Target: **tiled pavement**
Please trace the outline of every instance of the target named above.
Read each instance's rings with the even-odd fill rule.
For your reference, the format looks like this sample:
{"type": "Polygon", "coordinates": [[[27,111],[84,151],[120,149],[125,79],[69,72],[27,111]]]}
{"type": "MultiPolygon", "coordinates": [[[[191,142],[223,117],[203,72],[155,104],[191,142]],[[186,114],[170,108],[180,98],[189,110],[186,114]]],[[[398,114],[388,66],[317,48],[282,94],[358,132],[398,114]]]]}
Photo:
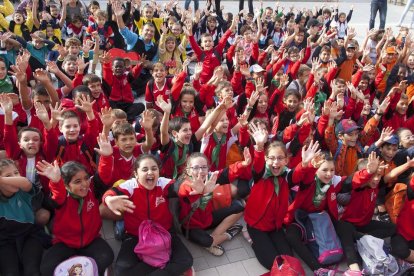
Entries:
{"type": "MultiPolygon", "coordinates": [[[[218,257],[212,255],[204,249],[188,241],[183,236],[182,238],[183,242],[191,252],[194,259],[194,266],[197,276],[258,276],[268,271],[265,268],[261,266],[255,257],[255,255],[249,243],[244,238],[242,234],[240,234],[231,241],[223,243],[223,247],[225,248],[225,255],[218,257]]],[[[104,220],[103,223],[102,234],[114,251],[116,257],[120,248],[121,242],[114,239],[112,221],[104,220]]],[[[306,272],[306,275],[313,275],[312,271],[304,264],[302,264],[306,272]]],[[[341,264],[339,268],[341,271],[345,271],[345,264],[341,264]]]]}

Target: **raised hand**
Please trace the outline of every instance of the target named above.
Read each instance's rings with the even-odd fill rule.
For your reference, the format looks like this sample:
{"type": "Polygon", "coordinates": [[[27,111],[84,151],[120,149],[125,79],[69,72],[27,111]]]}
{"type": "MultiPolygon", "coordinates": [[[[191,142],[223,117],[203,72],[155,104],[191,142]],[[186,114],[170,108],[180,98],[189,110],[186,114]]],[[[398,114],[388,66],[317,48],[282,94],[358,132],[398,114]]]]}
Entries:
{"type": "Polygon", "coordinates": [[[166,113],[171,113],[172,106],[170,101],[168,98],[165,102],[162,95],[160,95],[157,97],[157,101],[156,103],[161,109],[162,110],[166,113]]]}
{"type": "Polygon", "coordinates": [[[385,100],[383,100],[378,108],[377,113],[384,114],[386,111],[390,103],[390,97],[388,96],[383,99],[385,100]]]}
{"type": "Polygon", "coordinates": [[[385,142],[389,140],[391,137],[392,139],[393,133],[394,131],[392,127],[387,127],[383,129],[380,136],[379,141],[381,142],[385,142]]]}
{"type": "Polygon", "coordinates": [[[110,142],[108,138],[104,133],[100,133],[97,138],[97,141],[99,148],[94,148],[95,151],[101,156],[111,156],[113,152],[113,149],[110,142]]]}
{"type": "Polygon", "coordinates": [[[249,128],[248,132],[258,146],[264,147],[264,146],[268,139],[268,134],[266,130],[261,128],[260,128],[259,124],[255,125],[252,123],[249,124],[250,130],[249,128]]]}
{"type": "Polygon", "coordinates": [[[3,108],[4,113],[11,113],[13,110],[13,104],[11,98],[6,94],[0,94],[0,103],[2,110],[3,108]]]}
{"type": "MultiPolygon", "coordinates": [[[[250,98],[247,99],[248,103],[249,108],[250,107],[253,107],[256,103],[260,96],[260,92],[256,89],[251,95],[250,98]]],[[[256,87],[257,89],[257,86],[256,87]]]]}
{"type": "Polygon", "coordinates": [[[35,79],[42,83],[47,83],[45,82],[51,81],[48,74],[46,70],[42,69],[38,68],[40,69],[36,69],[34,73],[33,71],[33,75],[35,79]]]}
{"type": "Polygon", "coordinates": [[[120,196],[108,196],[105,198],[105,202],[109,209],[115,214],[119,216],[121,216],[123,212],[133,213],[135,208],[135,204],[131,201],[127,195],[122,195],[120,196]]]}
{"type": "Polygon", "coordinates": [[[14,76],[15,76],[16,80],[20,83],[26,83],[27,81],[26,71],[22,71],[20,67],[15,65],[11,65],[10,67],[12,71],[9,72],[14,76]]]}
{"type": "Polygon", "coordinates": [[[79,101],[79,103],[74,106],[80,109],[86,113],[94,112],[92,107],[95,102],[95,99],[92,103],[90,100],[91,100],[89,95],[81,95],[79,101]]]}
{"type": "Polygon", "coordinates": [[[152,112],[148,110],[145,110],[142,114],[142,120],[140,121],[140,125],[146,130],[152,129],[153,123],[154,125],[155,116],[153,116],[152,112]]]}
{"type": "Polygon", "coordinates": [[[112,125],[115,120],[113,116],[112,115],[112,109],[107,107],[103,107],[105,108],[102,108],[100,113],[99,116],[101,121],[103,125],[109,128],[111,128],[112,125]]]}
{"type": "Polygon", "coordinates": [[[376,173],[379,167],[380,163],[380,158],[377,156],[375,151],[372,151],[368,157],[367,169],[368,173],[372,174],[376,173]]]}
{"type": "Polygon", "coordinates": [[[34,105],[37,117],[43,122],[49,122],[49,116],[48,112],[46,108],[42,103],[38,102],[34,102],[34,105]]]}
{"type": "Polygon", "coordinates": [[[46,177],[52,181],[54,183],[56,183],[60,181],[61,177],[61,173],[60,169],[56,160],[52,164],[47,162],[48,161],[42,160],[44,161],[39,161],[36,165],[37,172],[38,174],[46,177]]]}
{"type": "Polygon", "coordinates": [[[83,74],[84,72],[84,71],[89,64],[89,62],[85,63],[83,57],[81,56],[80,55],[77,59],[78,72],[83,74]]]}
{"type": "Polygon", "coordinates": [[[243,151],[244,160],[242,162],[242,166],[247,167],[251,164],[252,160],[252,155],[251,157],[250,151],[248,147],[245,147],[243,151]]]}
{"type": "Polygon", "coordinates": [[[106,52],[102,52],[104,53],[99,57],[102,64],[105,64],[110,63],[111,59],[111,57],[109,53],[105,51],[106,52]]]}
{"type": "Polygon", "coordinates": [[[217,171],[215,172],[214,172],[209,176],[208,176],[206,181],[205,182],[204,187],[203,194],[208,194],[213,192],[215,188],[219,186],[219,184],[216,184],[219,172],[217,171]]]}
{"type": "Polygon", "coordinates": [[[52,61],[48,61],[47,63],[46,61],[47,67],[46,69],[50,72],[54,74],[60,73],[59,72],[60,70],[56,63],[57,62],[52,61]]]}
{"type": "Polygon", "coordinates": [[[52,120],[56,121],[60,121],[62,119],[61,115],[64,110],[61,103],[57,102],[53,107],[51,104],[50,108],[51,112],[51,116],[52,120]]]}
{"type": "Polygon", "coordinates": [[[303,146],[302,149],[302,162],[303,166],[307,166],[312,160],[316,155],[320,153],[319,144],[319,142],[318,141],[314,142],[313,139],[308,146],[303,146]]]}

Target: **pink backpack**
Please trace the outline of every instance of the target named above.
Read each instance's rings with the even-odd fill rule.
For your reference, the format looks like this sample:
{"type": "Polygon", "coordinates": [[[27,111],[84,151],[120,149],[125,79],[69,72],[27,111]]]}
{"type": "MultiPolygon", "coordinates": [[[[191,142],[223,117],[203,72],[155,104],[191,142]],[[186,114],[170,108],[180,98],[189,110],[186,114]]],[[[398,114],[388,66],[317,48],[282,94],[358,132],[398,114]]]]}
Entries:
{"type": "Polygon", "coordinates": [[[154,267],[164,268],[170,259],[171,253],[171,237],[170,233],[166,230],[159,224],[151,220],[146,220],[141,223],[138,230],[138,234],[139,240],[137,245],[135,246],[134,251],[141,260],[146,263],[154,267]]]}

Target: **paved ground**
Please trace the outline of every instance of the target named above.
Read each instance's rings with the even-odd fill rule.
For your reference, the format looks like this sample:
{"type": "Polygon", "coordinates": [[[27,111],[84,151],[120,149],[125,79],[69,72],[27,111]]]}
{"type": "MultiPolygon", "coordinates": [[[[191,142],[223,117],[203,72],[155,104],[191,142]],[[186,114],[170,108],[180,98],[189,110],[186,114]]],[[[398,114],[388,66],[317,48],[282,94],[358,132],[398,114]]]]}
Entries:
{"type": "MultiPolygon", "coordinates": [[[[187,241],[184,241],[194,257],[194,265],[197,276],[213,276],[217,275],[224,276],[243,276],[247,275],[252,276],[257,276],[267,272],[258,262],[251,247],[245,240],[241,234],[233,240],[223,244],[226,251],[225,255],[219,257],[215,257],[203,249],[187,241]]],[[[351,5],[354,4],[354,13],[350,25],[356,27],[358,34],[357,39],[362,42],[363,37],[368,27],[368,23],[370,14],[370,1],[364,0],[351,0],[349,1],[339,2],[339,9],[347,12],[351,5]]],[[[397,32],[396,26],[404,7],[388,4],[387,26],[391,26],[397,32]]],[[[104,221],[102,233],[105,238],[113,248],[116,256],[120,247],[120,243],[113,238],[112,222],[104,221]]],[[[320,6],[322,2],[314,2],[310,1],[306,2],[288,2],[280,1],[280,5],[286,7],[293,5],[296,7],[304,7],[311,8],[316,5],[320,6]]],[[[238,11],[238,2],[234,1],[224,1],[221,3],[225,6],[225,10],[233,13],[238,11]]],[[[413,12],[409,12],[404,23],[408,26],[413,12]]],[[[314,274],[304,264],[308,276],[314,274]]],[[[340,267],[342,271],[346,270],[346,266],[343,262],[340,267]]],[[[275,5],[272,2],[264,2],[265,6],[275,5]]],[[[104,8],[106,1],[99,1],[104,8]]],[[[205,1],[201,1],[200,7],[205,6],[205,1]]],[[[379,14],[377,17],[376,27],[379,23],[379,14]]],[[[331,2],[326,5],[336,4],[336,2],[331,2]]],[[[158,1],[163,4],[166,1],[158,1]]],[[[253,2],[257,4],[258,0],[253,2]]],[[[180,5],[183,5],[182,0],[180,5]]]]}

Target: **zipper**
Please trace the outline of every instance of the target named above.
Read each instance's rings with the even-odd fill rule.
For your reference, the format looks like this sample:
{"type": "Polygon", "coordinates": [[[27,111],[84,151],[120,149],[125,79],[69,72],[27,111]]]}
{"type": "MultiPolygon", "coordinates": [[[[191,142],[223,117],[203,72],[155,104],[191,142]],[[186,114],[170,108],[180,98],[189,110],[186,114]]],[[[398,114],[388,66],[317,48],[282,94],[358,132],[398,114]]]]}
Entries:
{"type": "Polygon", "coordinates": [[[81,233],[80,246],[81,247],[83,247],[83,241],[84,227],[82,217],[82,212],[79,214],[80,218],[81,233]]]}
{"type": "Polygon", "coordinates": [[[264,216],[269,206],[269,205],[273,198],[275,194],[275,192],[273,192],[272,195],[268,201],[267,201],[265,210],[264,211],[260,217],[256,222],[256,224],[255,222],[253,226],[252,224],[252,227],[258,224],[264,216]]]}
{"type": "Polygon", "coordinates": [[[148,215],[148,219],[150,219],[150,199],[149,192],[151,192],[147,190],[147,209],[148,207],[147,211],[148,215]]]}

